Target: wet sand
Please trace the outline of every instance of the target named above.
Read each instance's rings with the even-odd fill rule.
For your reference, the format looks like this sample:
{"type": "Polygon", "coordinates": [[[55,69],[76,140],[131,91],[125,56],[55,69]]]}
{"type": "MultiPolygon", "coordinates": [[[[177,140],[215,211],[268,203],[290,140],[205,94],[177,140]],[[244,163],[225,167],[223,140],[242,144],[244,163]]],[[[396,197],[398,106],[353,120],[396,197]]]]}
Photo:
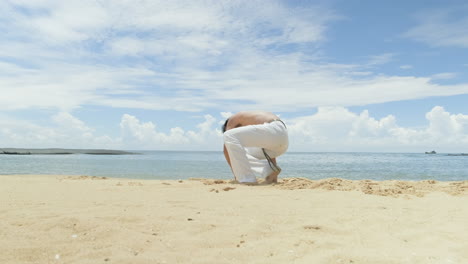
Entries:
{"type": "Polygon", "coordinates": [[[274,185],[247,186],[224,180],[196,179],[179,181],[118,179],[83,176],[19,176],[0,176],[0,263],[388,263],[468,263],[468,182],[406,181],[353,181],[338,179],[327,179],[316,181],[301,178],[285,179],[274,185]]]}

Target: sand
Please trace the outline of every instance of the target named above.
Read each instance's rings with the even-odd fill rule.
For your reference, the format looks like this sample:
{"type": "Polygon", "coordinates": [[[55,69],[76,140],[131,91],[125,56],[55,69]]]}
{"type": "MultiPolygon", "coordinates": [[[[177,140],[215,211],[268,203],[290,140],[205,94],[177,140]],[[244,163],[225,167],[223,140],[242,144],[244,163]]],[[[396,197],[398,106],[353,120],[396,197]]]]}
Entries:
{"type": "Polygon", "coordinates": [[[283,179],[275,185],[246,186],[223,180],[196,179],[179,181],[112,179],[96,177],[44,176],[0,176],[0,263],[261,263],[468,263],[468,182],[446,182],[428,181],[416,182],[388,181],[384,182],[329,179],[314,181],[303,179],[283,179]]]}

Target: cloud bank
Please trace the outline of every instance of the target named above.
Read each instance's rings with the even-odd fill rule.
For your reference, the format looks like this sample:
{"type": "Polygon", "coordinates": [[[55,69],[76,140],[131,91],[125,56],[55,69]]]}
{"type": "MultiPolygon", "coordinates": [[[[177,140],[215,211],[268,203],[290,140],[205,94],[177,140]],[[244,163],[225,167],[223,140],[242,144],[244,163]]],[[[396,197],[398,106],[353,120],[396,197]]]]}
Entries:
{"type": "MultiPolygon", "coordinates": [[[[154,110],[201,111],[224,108],[233,111],[244,109],[276,109],[280,111],[293,111],[333,105],[344,107],[468,93],[468,83],[445,85],[434,83],[442,75],[420,76],[399,76],[374,73],[372,69],[395,59],[396,54],[388,53],[373,56],[364,64],[338,64],[328,62],[321,50],[327,42],[327,31],[331,24],[342,18],[331,9],[320,5],[292,6],[284,1],[147,1],[102,0],[64,1],[43,0],[38,1],[13,0],[0,2],[0,59],[0,103],[4,110],[47,109],[70,112],[77,108],[90,105],[117,108],[134,108],[154,110]]],[[[406,33],[406,37],[437,45],[453,45],[465,47],[465,19],[448,23],[444,14],[435,14],[432,20],[421,17],[417,26],[406,33]],[[434,35],[432,28],[439,28],[438,32],[443,35],[434,35]]]]}
{"type": "MultiPolygon", "coordinates": [[[[466,115],[449,113],[441,107],[435,107],[426,115],[427,125],[423,128],[400,127],[394,115],[375,120],[369,112],[353,113],[346,107],[441,96],[468,94],[468,83],[460,82],[462,74],[452,69],[413,76],[421,67],[412,62],[400,61],[401,54],[390,51],[367,55],[367,60],[359,63],[338,63],[325,52],[331,27],[344,18],[328,5],[297,1],[294,6],[288,1],[223,1],[93,0],[69,1],[47,0],[10,0],[0,2],[0,145],[15,147],[78,147],[93,148],[217,150],[223,141],[218,127],[231,112],[248,109],[272,109],[278,112],[306,111],[317,108],[317,114],[287,120],[291,135],[291,149],[297,151],[424,151],[431,149],[462,151],[466,146],[466,115]],[[220,116],[205,115],[199,125],[191,128],[176,126],[168,130],[161,129],[161,121],[148,121],[136,114],[126,114],[128,109],[214,113],[223,111],[220,116]],[[76,109],[94,107],[114,116],[118,107],[121,118],[119,124],[107,124],[120,131],[113,135],[105,135],[76,117],[76,109]],[[29,113],[55,113],[47,125],[13,118],[11,113],[29,113]],[[382,68],[393,63],[398,74],[382,73],[382,68]]],[[[432,47],[449,47],[463,49],[468,47],[466,5],[457,9],[445,8],[425,10],[415,17],[415,25],[398,36],[432,47]]]]}
{"type": "MultiPolygon", "coordinates": [[[[468,115],[448,113],[443,107],[437,106],[426,114],[427,125],[418,129],[399,126],[395,117],[390,115],[380,119],[373,118],[367,110],[360,113],[354,113],[343,107],[320,107],[317,113],[292,119],[286,119],[290,137],[290,151],[351,151],[398,152],[422,152],[435,149],[442,152],[465,152],[468,147],[468,115]]],[[[120,122],[120,136],[110,137],[106,135],[98,135],[95,130],[69,113],[61,112],[51,117],[56,125],[46,127],[26,122],[20,123],[16,122],[0,121],[0,145],[7,145],[11,147],[57,147],[70,146],[80,148],[108,148],[162,150],[217,150],[221,151],[223,142],[220,124],[228,113],[220,113],[219,118],[206,114],[195,130],[186,130],[180,127],[175,127],[167,131],[159,130],[157,124],[140,120],[135,116],[124,114],[120,122]]]]}

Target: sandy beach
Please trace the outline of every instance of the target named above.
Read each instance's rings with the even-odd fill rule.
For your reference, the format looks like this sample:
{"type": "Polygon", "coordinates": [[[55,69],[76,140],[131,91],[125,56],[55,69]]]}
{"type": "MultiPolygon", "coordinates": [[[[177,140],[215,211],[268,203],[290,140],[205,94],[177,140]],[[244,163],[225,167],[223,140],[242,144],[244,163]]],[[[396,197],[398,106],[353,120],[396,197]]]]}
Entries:
{"type": "Polygon", "coordinates": [[[298,178],[284,179],[273,185],[247,186],[224,180],[196,179],[175,181],[163,180],[139,180],[78,176],[0,176],[0,263],[220,263],[468,263],[468,181],[454,182],[421,181],[417,182],[326,179],[317,181],[298,178]]]}

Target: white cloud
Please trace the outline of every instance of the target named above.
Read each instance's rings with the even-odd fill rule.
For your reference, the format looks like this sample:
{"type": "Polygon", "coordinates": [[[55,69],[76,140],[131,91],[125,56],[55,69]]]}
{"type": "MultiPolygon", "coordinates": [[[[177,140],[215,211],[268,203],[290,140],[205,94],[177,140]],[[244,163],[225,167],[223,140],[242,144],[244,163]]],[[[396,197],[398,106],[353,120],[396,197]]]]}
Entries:
{"type": "Polygon", "coordinates": [[[32,40],[40,44],[46,43],[55,46],[68,45],[77,41],[85,41],[94,38],[104,27],[111,26],[111,18],[108,14],[97,1],[87,0],[82,1],[11,1],[11,4],[7,4],[3,6],[3,14],[8,18],[10,27],[15,31],[6,31],[10,34],[17,37],[32,40]]]}
{"type": "Polygon", "coordinates": [[[411,65],[401,65],[399,68],[404,70],[411,69],[414,67],[411,65]]]}
{"type": "Polygon", "coordinates": [[[2,2],[0,7],[0,27],[5,33],[0,41],[0,57],[8,59],[0,63],[0,102],[3,110],[50,108],[54,111],[69,111],[87,105],[158,110],[201,111],[216,109],[235,111],[246,109],[274,109],[280,111],[293,111],[328,105],[351,106],[468,93],[468,84],[446,85],[432,83],[438,76],[407,77],[391,76],[369,71],[372,67],[387,63],[396,58],[394,53],[375,55],[362,65],[350,64],[333,64],[324,62],[319,45],[324,44],[329,23],[339,18],[331,10],[320,6],[292,7],[279,1],[142,1],[45,1],[16,1],[2,2]]]}
{"type": "Polygon", "coordinates": [[[164,35],[171,37],[182,37],[182,42],[190,42],[195,45],[200,45],[200,36],[219,38],[221,34],[233,35],[229,39],[253,37],[277,42],[296,43],[322,41],[326,21],[338,18],[331,11],[317,6],[297,8],[287,7],[279,1],[272,1],[266,4],[262,1],[192,1],[182,0],[169,2],[165,1],[145,1],[105,0],[101,1],[85,0],[83,1],[14,1],[12,5],[4,4],[4,13],[10,18],[14,18],[11,23],[18,28],[31,33],[37,31],[36,36],[45,36],[43,41],[58,42],[80,41],[92,39],[104,41],[108,38],[112,38],[112,33],[120,33],[120,35],[135,35],[139,33],[146,33],[150,40],[163,40],[164,35]],[[27,14],[18,11],[13,6],[28,10],[27,14]],[[198,38],[189,40],[194,37],[198,38]]]}
{"type": "MultiPolygon", "coordinates": [[[[396,152],[421,152],[434,149],[440,152],[464,152],[468,146],[468,114],[454,114],[447,112],[443,107],[437,106],[426,114],[427,126],[416,128],[398,126],[396,117],[391,115],[378,119],[372,117],[366,109],[360,113],[354,113],[343,107],[320,107],[316,114],[284,120],[288,127],[290,139],[290,151],[359,151],[396,152]]],[[[29,147],[100,148],[135,149],[166,150],[220,150],[222,146],[222,135],[218,124],[219,120],[210,115],[205,115],[200,123],[196,126],[198,130],[186,130],[181,127],[175,127],[165,131],[161,131],[154,122],[142,122],[137,117],[127,114],[123,115],[120,124],[121,134],[114,137],[110,137],[106,135],[98,135],[94,128],[89,127],[86,123],[64,111],[53,116],[55,126],[43,126],[26,121],[16,120],[0,115],[0,145],[4,147],[29,147]]]]}
{"type": "Polygon", "coordinates": [[[374,73],[373,72],[367,71],[351,71],[353,72],[348,72],[344,73],[344,74],[352,76],[370,76],[374,73]]]}
{"type": "Polygon", "coordinates": [[[113,139],[108,136],[97,136],[94,129],[89,127],[82,121],[66,112],[59,112],[51,118],[55,125],[47,126],[36,124],[32,121],[19,120],[10,118],[4,116],[0,116],[0,146],[5,147],[42,148],[58,147],[59,148],[121,148],[119,140],[113,139]]]}
{"type": "Polygon", "coordinates": [[[222,139],[221,132],[212,126],[216,124],[216,119],[210,115],[205,115],[204,117],[205,121],[197,125],[198,131],[185,131],[179,127],[172,128],[169,133],[160,132],[155,124],[151,122],[142,122],[134,116],[124,114],[120,124],[124,143],[132,148],[145,149],[172,149],[195,150],[202,150],[200,147],[215,149],[216,148],[214,143],[219,143],[216,145],[222,145],[221,141],[222,139]]]}
{"type": "Polygon", "coordinates": [[[446,73],[440,73],[432,75],[431,78],[433,80],[443,80],[452,79],[458,76],[457,75],[456,73],[452,73],[448,72],[446,73]]]}
{"type": "Polygon", "coordinates": [[[220,115],[224,118],[226,119],[231,117],[233,114],[232,112],[221,112],[220,115]]]}
{"type": "Polygon", "coordinates": [[[58,135],[56,131],[52,128],[42,127],[31,122],[24,121],[8,118],[3,115],[0,119],[0,145],[3,147],[35,147],[52,146],[56,146],[54,140],[58,135]]]}
{"type": "Polygon", "coordinates": [[[198,127],[200,131],[200,134],[210,134],[211,130],[212,130],[212,126],[216,123],[216,119],[210,115],[205,115],[204,118],[205,118],[205,122],[201,123],[197,125],[197,129],[198,127]]]}
{"type": "Polygon", "coordinates": [[[439,150],[448,152],[452,151],[459,152],[468,147],[468,115],[458,114],[451,114],[438,105],[427,113],[426,117],[429,123],[426,127],[417,129],[398,126],[396,118],[391,115],[377,120],[369,116],[368,111],[364,111],[360,114],[353,113],[343,107],[323,107],[314,115],[289,120],[291,149],[305,151],[378,151],[382,152],[395,151],[423,151],[435,148],[439,150]]]}
{"type": "Polygon", "coordinates": [[[52,117],[53,121],[62,129],[71,131],[75,131],[82,134],[83,136],[87,136],[92,134],[94,130],[86,126],[84,122],[71,115],[70,113],[64,112],[60,112],[52,117]]]}
{"type": "MultiPolygon", "coordinates": [[[[264,64],[255,65],[255,59],[249,62],[249,66],[256,67],[255,71],[242,65],[235,69],[214,74],[208,80],[205,76],[203,80],[206,97],[212,101],[223,102],[226,110],[238,111],[245,109],[274,109],[280,111],[292,111],[317,106],[338,105],[343,106],[362,105],[420,98],[431,96],[444,96],[468,93],[468,84],[450,85],[433,84],[430,78],[419,77],[379,76],[372,76],[356,79],[345,74],[341,74],[342,70],[338,68],[332,69],[325,69],[302,64],[298,61],[293,59],[286,60],[273,57],[266,60],[261,60],[264,64]],[[231,103],[227,100],[236,100],[231,103]],[[272,76],[272,72],[278,73],[272,76]],[[233,85],[237,89],[232,89],[233,85]]],[[[180,76],[185,88],[200,89],[202,81],[196,76],[180,76]]]]}
{"type": "Polygon", "coordinates": [[[430,46],[441,47],[439,46],[450,47],[455,47],[468,48],[468,18],[467,13],[468,9],[466,5],[464,6],[459,6],[456,8],[440,8],[436,10],[427,10],[418,14],[416,18],[419,24],[409,30],[403,35],[406,37],[424,43],[430,46]]]}
{"type": "Polygon", "coordinates": [[[116,39],[109,44],[110,51],[112,51],[115,55],[124,56],[159,56],[163,58],[166,57],[183,61],[190,59],[200,59],[200,54],[205,54],[211,56],[221,55],[225,46],[227,45],[227,42],[209,35],[192,34],[178,37],[167,37],[164,39],[143,39],[135,37],[124,37],[116,39]]]}
{"type": "Polygon", "coordinates": [[[368,65],[373,66],[377,65],[381,65],[386,64],[392,61],[396,55],[397,54],[391,53],[384,53],[386,54],[375,55],[370,57],[370,59],[368,63],[368,65]]]}
{"type": "Polygon", "coordinates": [[[426,119],[429,120],[429,127],[427,130],[427,132],[433,140],[438,140],[438,141],[456,144],[459,142],[460,144],[464,144],[468,143],[468,115],[459,114],[453,115],[445,111],[443,107],[438,106],[433,108],[430,112],[426,114],[426,119]]]}
{"type": "Polygon", "coordinates": [[[115,68],[104,66],[87,66],[64,64],[52,65],[48,66],[48,71],[31,68],[24,68],[18,69],[18,65],[3,63],[0,67],[4,70],[0,75],[0,87],[2,94],[0,98],[0,103],[3,107],[3,110],[9,109],[11,110],[33,108],[56,108],[66,111],[81,106],[79,105],[98,103],[111,95],[117,95],[126,94],[130,96],[141,93],[133,88],[131,83],[151,77],[152,73],[146,69],[128,68],[115,68]]]}
{"type": "MultiPolygon", "coordinates": [[[[319,42],[324,39],[324,32],[327,22],[335,18],[331,11],[319,7],[291,8],[279,2],[247,1],[243,2],[221,1],[139,1],[135,2],[121,1],[43,1],[20,1],[2,2],[0,14],[4,36],[0,41],[0,56],[7,58],[9,62],[0,66],[5,70],[0,72],[0,87],[3,95],[0,99],[3,109],[51,108],[66,111],[88,104],[116,107],[126,107],[162,110],[199,111],[218,104],[217,97],[206,93],[203,88],[218,80],[212,79],[216,72],[237,68],[239,61],[244,61],[249,54],[264,53],[264,45],[283,45],[291,43],[319,42]],[[184,87],[185,82],[198,82],[197,87],[184,87]]],[[[224,86],[220,89],[237,88],[224,86]]]]}

